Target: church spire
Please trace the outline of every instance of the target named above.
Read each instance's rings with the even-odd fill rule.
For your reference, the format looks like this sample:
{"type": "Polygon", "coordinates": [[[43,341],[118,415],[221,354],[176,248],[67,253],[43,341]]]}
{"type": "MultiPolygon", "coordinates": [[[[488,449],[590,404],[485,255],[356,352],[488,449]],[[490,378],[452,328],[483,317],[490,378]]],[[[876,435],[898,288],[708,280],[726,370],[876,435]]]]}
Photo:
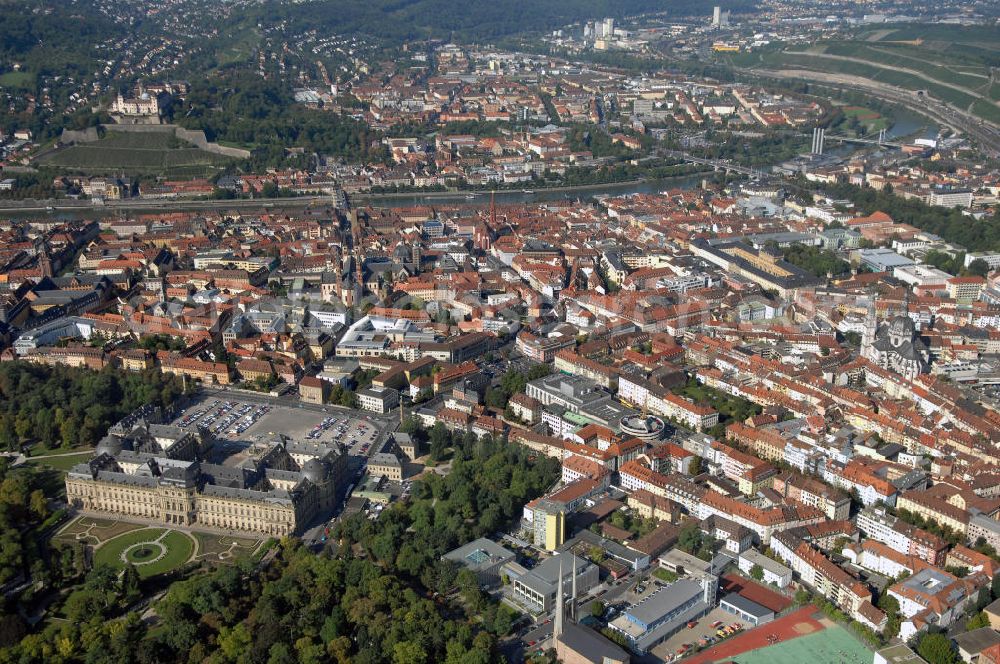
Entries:
{"type": "Polygon", "coordinates": [[[562,560],[560,556],[558,580],[557,585],[555,614],[553,632],[553,646],[557,643],[563,632],[564,606],[564,585],[564,581],[562,560]]]}
{"type": "Polygon", "coordinates": [[[576,567],[575,552],[571,559],[571,585],[572,589],[570,603],[570,619],[575,623],[577,619],[577,582],[576,567]]]}

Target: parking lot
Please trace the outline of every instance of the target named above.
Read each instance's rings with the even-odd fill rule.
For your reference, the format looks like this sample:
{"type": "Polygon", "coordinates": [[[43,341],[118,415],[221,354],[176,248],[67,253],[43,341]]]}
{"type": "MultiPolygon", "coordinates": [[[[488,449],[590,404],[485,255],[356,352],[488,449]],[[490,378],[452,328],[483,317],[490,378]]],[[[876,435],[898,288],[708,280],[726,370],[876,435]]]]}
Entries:
{"type": "Polygon", "coordinates": [[[330,443],[340,442],[348,446],[350,455],[367,456],[372,453],[381,431],[376,422],[359,412],[356,417],[344,412],[325,413],[320,411],[303,409],[293,405],[277,405],[242,399],[236,393],[200,399],[176,415],[173,424],[183,428],[206,427],[221,448],[235,449],[242,445],[271,439],[280,434],[297,441],[330,443]]]}
{"type": "Polygon", "coordinates": [[[692,654],[699,643],[702,639],[712,639],[711,644],[719,643],[722,639],[717,636],[717,630],[739,622],[737,617],[717,607],[702,618],[698,620],[693,628],[684,628],[651,650],[652,654],[666,662],[679,660],[684,656],[677,652],[687,644],[688,647],[684,655],[692,654]]]}
{"type": "Polygon", "coordinates": [[[184,410],[174,423],[183,428],[203,427],[217,438],[225,438],[233,440],[240,436],[253,426],[272,410],[271,406],[260,404],[251,404],[228,400],[210,399],[184,410]]]}
{"type": "MultiPolygon", "coordinates": [[[[607,580],[608,589],[600,593],[598,597],[609,608],[615,608],[614,614],[611,619],[632,604],[636,604],[661,588],[667,583],[652,577],[639,576],[637,577],[629,576],[623,579],[616,581],[607,580]]],[[[605,619],[609,619],[606,614],[605,619]]]]}

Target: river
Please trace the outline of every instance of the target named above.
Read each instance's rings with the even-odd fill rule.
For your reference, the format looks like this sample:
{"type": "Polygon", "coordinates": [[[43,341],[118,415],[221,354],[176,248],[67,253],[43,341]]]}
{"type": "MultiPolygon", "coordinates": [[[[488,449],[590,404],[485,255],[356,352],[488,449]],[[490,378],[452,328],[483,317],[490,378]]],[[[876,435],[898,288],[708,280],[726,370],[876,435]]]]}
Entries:
{"type": "MultiPolygon", "coordinates": [[[[538,203],[549,201],[582,199],[605,196],[620,196],[635,193],[655,193],[669,189],[690,189],[698,187],[706,175],[700,174],[634,182],[593,185],[589,186],[527,190],[497,190],[494,195],[498,205],[505,205],[538,203]]],[[[430,205],[489,205],[490,193],[447,193],[378,195],[374,194],[360,194],[351,197],[354,204],[390,208],[430,205]]],[[[35,218],[44,217],[65,220],[122,216],[128,212],[143,213],[155,213],[158,208],[130,208],[126,205],[70,210],[64,209],[46,213],[38,210],[0,210],[0,218],[35,218]]],[[[937,138],[939,128],[924,116],[899,108],[893,114],[894,122],[885,135],[887,139],[937,138]]],[[[310,197],[272,201],[229,203],[231,208],[241,207],[251,212],[328,204],[332,199],[310,197]]],[[[845,157],[862,148],[848,144],[830,147],[826,152],[835,156],[845,157]]],[[[195,209],[199,205],[193,201],[177,201],[175,205],[165,204],[162,210],[195,209]]],[[[212,202],[212,209],[227,209],[227,202],[212,202]]]]}
{"type": "MultiPolygon", "coordinates": [[[[331,197],[302,197],[295,198],[227,201],[167,201],[131,206],[126,201],[121,204],[95,207],[65,208],[46,211],[41,208],[45,203],[34,202],[34,209],[0,209],[0,219],[33,219],[42,218],[65,220],[123,217],[129,214],[153,214],[160,212],[211,210],[223,211],[242,209],[249,213],[256,213],[305,207],[322,207],[334,203],[331,197]]],[[[618,196],[634,193],[654,193],[669,189],[690,189],[698,186],[709,173],[658,179],[575,187],[541,188],[537,190],[497,190],[494,195],[498,205],[526,204],[557,200],[585,199],[596,196],[618,196]]],[[[470,196],[469,192],[425,194],[355,195],[350,197],[353,206],[368,205],[387,208],[409,207],[423,205],[489,205],[490,192],[480,192],[470,196]]]]}
{"type": "MultiPolygon", "coordinates": [[[[886,140],[893,142],[904,139],[911,142],[919,138],[936,139],[941,129],[927,118],[904,108],[896,107],[893,111],[893,124],[886,130],[886,140]]],[[[828,145],[823,153],[841,157],[848,157],[853,153],[862,149],[868,149],[861,146],[845,143],[828,145]]]]}
{"type": "MultiPolygon", "coordinates": [[[[555,200],[572,200],[604,195],[619,196],[634,193],[655,193],[668,189],[689,189],[698,187],[706,176],[702,174],[636,182],[598,185],[575,188],[569,191],[556,188],[549,190],[544,189],[532,190],[530,194],[520,190],[496,191],[495,196],[497,204],[517,204],[536,203],[555,200]]],[[[467,192],[452,194],[421,194],[388,196],[370,195],[359,195],[351,198],[356,201],[378,207],[404,207],[434,204],[448,204],[489,205],[490,193],[480,193],[470,198],[467,192]]],[[[939,130],[927,118],[898,107],[893,114],[893,125],[886,131],[886,139],[891,140],[905,138],[936,138],[939,130]]],[[[855,145],[845,144],[829,149],[828,153],[846,156],[862,148],[855,145]]]]}
{"type": "MultiPolygon", "coordinates": [[[[690,189],[699,186],[705,177],[710,177],[711,173],[632,182],[592,185],[568,188],[542,188],[535,190],[497,190],[494,195],[497,205],[537,203],[556,200],[573,200],[599,196],[618,196],[633,193],[655,193],[669,189],[690,189]]],[[[420,194],[387,196],[373,195],[358,195],[352,197],[352,201],[380,207],[403,207],[434,204],[453,205],[457,204],[480,205],[488,205],[491,197],[490,193],[477,193],[471,197],[466,191],[452,194],[420,194]]]]}
{"type": "Polygon", "coordinates": [[[914,139],[921,138],[936,139],[940,128],[927,118],[906,109],[896,107],[893,113],[894,124],[886,131],[886,138],[891,139],[910,138],[914,139]]]}

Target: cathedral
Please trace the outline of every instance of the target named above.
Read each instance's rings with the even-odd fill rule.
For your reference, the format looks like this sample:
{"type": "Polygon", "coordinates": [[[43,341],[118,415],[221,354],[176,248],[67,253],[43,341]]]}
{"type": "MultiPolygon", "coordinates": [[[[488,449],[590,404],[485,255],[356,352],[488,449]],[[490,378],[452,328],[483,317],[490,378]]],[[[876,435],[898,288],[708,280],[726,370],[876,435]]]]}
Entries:
{"type": "Polygon", "coordinates": [[[921,373],[926,371],[929,363],[929,353],[926,345],[918,336],[915,324],[908,314],[908,306],[904,305],[904,311],[879,325],[877,321],[874,298],[872,299],[866,320],[861,349],[862,356],[884,369],[897,373],[910,380],[914,379],[921,373]]]}

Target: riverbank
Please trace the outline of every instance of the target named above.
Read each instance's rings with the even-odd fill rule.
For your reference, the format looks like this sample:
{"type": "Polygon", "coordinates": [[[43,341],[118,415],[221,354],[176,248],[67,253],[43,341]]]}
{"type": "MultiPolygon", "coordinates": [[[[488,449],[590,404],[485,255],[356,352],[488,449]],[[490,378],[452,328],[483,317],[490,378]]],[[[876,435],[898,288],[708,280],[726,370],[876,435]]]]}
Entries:
{"type": "MultiPolygon", "coordinates": [[[[529,191],[521,190],[469,190],[442,192],[405,192],[386,194],[359,193],[350,196],[352,202],[379,207],[405,207],[433,202],[473,205],[488,205],[492,193],[498,204],[518,204],[605,195],[623,195],[629,193],[649,193],[671,188],[694,188],[711,170],[657,179],[638,179],[616,183],[547,187],[529,191]]],[[[269,210],[333,205],[333,198],[327,195],[266,199],[199,200],[185,199],[154,200],[132,199],[95,204],[88,200],[57,199],[14,201],[0,201],[0,217],[35,216],[48,213],[57,218],[84,215],[101,217],[118,215],[122,211],[151,212],[162,210],[193,211],[200,210],[269,210]]]]}
{"type": "MultiPolygon", "coordinates": [[[[536,193],[536,189],[501,188],[502,189],[461,189],[442,191],[426,191],[380,192],[376,193],[368,192],[359,192],[350,196],[356,200],[374,198],[399,198],[417,196],[429,198],[466,198],[470,195],[477,197],[493,194],[516,193],[536,193]]],[[[632,180],[584,185],[554,186],[545,186],[537,187],[537,191],[561,193],[614,185],[633,186],[647,181],[646,177],[632,180]]],[[[683,178],[702,174],[698,172],[673,177],[683,178]]]]}

